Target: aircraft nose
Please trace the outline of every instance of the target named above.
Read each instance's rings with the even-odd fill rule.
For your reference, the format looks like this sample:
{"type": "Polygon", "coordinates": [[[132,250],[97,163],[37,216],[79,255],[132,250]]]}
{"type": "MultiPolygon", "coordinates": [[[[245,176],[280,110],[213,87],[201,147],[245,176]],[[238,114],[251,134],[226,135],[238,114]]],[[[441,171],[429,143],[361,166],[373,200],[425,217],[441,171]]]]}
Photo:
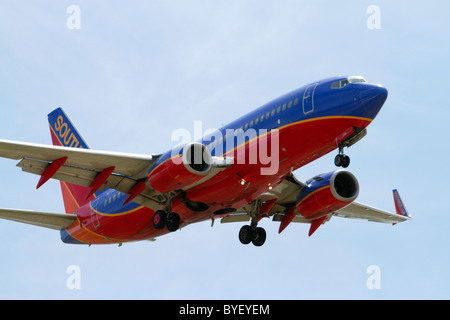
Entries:
{"type": "Polygon", "coordinates": [[[365,110],[366,116],[372,119],[376,116],[386,100],[388,95],[388,90],[380,85],[371,85],[369,88],[360,92],[360,98],[365,110]]]}
{"type": "Polygon", "coordinates": [[[374,99],[381,100],[385,101],[387,97],[388,93],[387,89],[381,86],[376,85],[372,85],[371,88],[360,92],[360,95],[361,101],[365,101],[374,99]]]}

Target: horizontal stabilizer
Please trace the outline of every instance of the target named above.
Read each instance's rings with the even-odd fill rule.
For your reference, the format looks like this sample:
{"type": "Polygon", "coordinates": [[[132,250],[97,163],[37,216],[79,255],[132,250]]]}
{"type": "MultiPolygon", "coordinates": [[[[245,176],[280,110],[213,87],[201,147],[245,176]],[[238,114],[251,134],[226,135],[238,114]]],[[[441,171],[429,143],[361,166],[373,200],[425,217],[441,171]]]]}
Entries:
{"type": "Polygon", "coordinates": [[[52,229],[56,230],[60,230],[68,227],[74,223],[77,218],[76,214],[60,214],[39,212],[26,210],[8,209],[0,209],[0,218],[3,219],[19,222],[33,225],[52,229]]]}

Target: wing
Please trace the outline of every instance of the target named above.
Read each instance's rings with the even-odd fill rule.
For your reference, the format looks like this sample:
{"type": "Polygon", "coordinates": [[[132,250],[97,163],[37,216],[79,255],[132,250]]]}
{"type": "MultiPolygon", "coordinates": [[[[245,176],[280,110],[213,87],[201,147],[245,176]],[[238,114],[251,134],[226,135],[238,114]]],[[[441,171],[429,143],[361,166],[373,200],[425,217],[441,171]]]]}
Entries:
{"type": "MultiPolygon", "coordinates": [[[[264,203],[276,200],[273,205],[264,216],[271,217],[273,221],[281,221],[287,210],[295,205],[297,196],[302,188],[304,188],[306,185],[300,181],[291,173],[277,186],[262,195],[257,199],[264,203]]],[[[221,219],[221,223],[249,221],[251,218],[252,202],[244,207],[239,209],[235,212],[226,216],[221,219]]],[[[304,218],[295,208],[294,210],[295,216],[291,222],[309,223],[311,220],[304,218]]]]}
{"type": "Polygon", "coordinates": [[[354,202],[348,206],[334,213],[335,216],[343,217],[345,218],[362,219],[374,222],[389,223],[396,224],[404,221],[411,220],[411,217],[407,211],[401,199],[397,190],[393,190],[394,201],[395,205],[396,211],[397,212],[393,213],[362,204],[358,202],[354,202]]]}
{"type": "MultiPolygon", "coordinates": [[[[263,203],[275,199],[277,200],[265,216],[272,217],[272,221],[281,221],[290,208],[294,207],[293,212],[295,215],[291,222],[304,223],[310,223],[313,221],[303,217],[295,207],[297,196],[305,184],[296,179],[294,175],[290,174],[276,187],[261,196],[260,199],[263,203]]],[[[355,201],[348,206],[332,213],[322,222],[325,223],[330,220],[332,216],[355,219],[361,219],[373,222],[390,223],[395,224],[412,219],[408,213],[399,195],[397,189],[393,191],[396,211],[395,213],[375,208],[355,201]]],[[[250,220],[252,211],[251,204],[248,205],[225,217],[221,219],[221,223],[246,221],[250,220]]]]}
{"type": "Polygon", "coordinates": [[[152,156],[102,151],[87,149],[63,147],[2,140],[0,140],[0,156],[2,157],[16,160],[23,159],[18,166],[22,167],[33,164],[33,160],[36,162],[45,162],[45,166],[57,159],[68,156],[68,160],[65,164],[66,167],[72,167],[84,169],[92,171],[100,171],[111,166],[115,167],[114,173],[134,177],[140,177],[140,174],[146,174],[148,169],[153,162],[154,157],[152,156]]]}
{"type": "Polygon", "coordinates": [[[411,219],[410,217],[406,217],[402,216],[382,210],[366,205],[356,202],[354,202],[348,206],[334,213],[333,215],[339,217],[354,219],[361,219],[373,222],[390,223],[399,223],[411,219]]]}
{"type": "Polygon", "coordinates": [[[19,222],[52,229],[59,230],[69,227],[77,218],[75,214],[62,214],[48,213],[32,211],[12,209],[0,209],[0,218],[12,221],[19,222]]]}
{"type": "MultiPolygon", "coordinates": [[[[19,160],[17,166],[22,168],[22,171],[40,175],[41,179],[38,186],[48,170],[54,168],[47,178],[52,178],[85,187],[91,187],[95,179],[102,186],[97,189],[111,188],[127,194],[133,193],[137,188],[140,192],[132,199],[135,202],[155,210],[160,208],[161,204],[159,198],[161,194],[152,189],[147,182],[144,189],[134,187],[145,184],[141,182],[146,179],[150,168],[158,159],[160,155],[148,155],[121,153],[78,148],[63,147],[3,140],[0,140],[0,157],[19,160]],[[102,176],[101,172],[108,173],[102,176]]],[[[228,164],[221,164],[219,159],[213,159],[219,161],[213,167],[210,172],[201,182],[205,181],[224,169],[228,164]]]]}
{"type": "MultiPolygon", "coordinates": [[[[97,176],[106,168],[113,168],[106,180],[102,182],[102,191],[105,187],[115,189],[124,193],[128,193],[136,184],[140,180],[146,177],[150,166],[157,160],[158,156],[112,152],[87,149],[45,145],[4,140],[0,140],[0,157],[21,161],[16,165],[24,171],[42,176],[47,168],[57,160],[67,157],[67,160],[57,167],[50,177],[56,179],[85,187],[89,187],[97,176]]],[[[151,197],[153,191],[147,187],[137,199],[140,204],[149,205],[155,205],[154,201],[150,201],[146,196],[151,197]]]]}

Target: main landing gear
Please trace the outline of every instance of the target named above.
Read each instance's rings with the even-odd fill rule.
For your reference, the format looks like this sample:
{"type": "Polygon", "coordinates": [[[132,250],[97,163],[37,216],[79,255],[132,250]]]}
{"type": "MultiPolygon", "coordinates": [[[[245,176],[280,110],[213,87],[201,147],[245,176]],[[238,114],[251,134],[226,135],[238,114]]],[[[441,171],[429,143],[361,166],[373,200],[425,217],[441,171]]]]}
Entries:
{"type": "Polygon", "coordinates": [[[162,210],[158,210],[154,213],[152,222],[155,229],[162,229],[165,227],[171,232],[178,230],[181,221],[180,217],[177,213],[173,212],[167,212],[162,210]]]}
{"type": "Polygon", "coordinates": [[[262,228],[256,226],[261,217],[260,211],[262,203],[260,199],[256,199],[258,200],[253,201],[249,214],[251,218],[251,225],[246,225],[241,228],[239,232],[239,239],[242,244],[248,244],[251,242],[256,246],[261,246],[265,243],[266,237],[266,231],[262,228]]]}
{"type": "Polygon", "coordinates": [[[240,229],[239,234],[239,239],[242,244],[248,244],[251,242],[256,246],[261,246],[265,243],[266,237],[266,230],[260,227],[253,228],[253,227],[249,225],[245,225],[240,229]]]}

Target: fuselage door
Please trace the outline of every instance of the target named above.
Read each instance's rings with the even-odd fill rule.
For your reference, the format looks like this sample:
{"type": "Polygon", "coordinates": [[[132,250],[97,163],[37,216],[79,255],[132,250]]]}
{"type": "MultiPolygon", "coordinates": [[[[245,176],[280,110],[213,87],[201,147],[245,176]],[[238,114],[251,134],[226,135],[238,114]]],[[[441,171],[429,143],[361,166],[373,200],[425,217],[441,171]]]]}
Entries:
{"type": "Polygon", "coordinates": [[[317,83],[310,85],[305,89],[303,97],[303,112],[305,115],[313,112],[314,110],[314,94],[316,87],[319,84],[317,83]]]}

